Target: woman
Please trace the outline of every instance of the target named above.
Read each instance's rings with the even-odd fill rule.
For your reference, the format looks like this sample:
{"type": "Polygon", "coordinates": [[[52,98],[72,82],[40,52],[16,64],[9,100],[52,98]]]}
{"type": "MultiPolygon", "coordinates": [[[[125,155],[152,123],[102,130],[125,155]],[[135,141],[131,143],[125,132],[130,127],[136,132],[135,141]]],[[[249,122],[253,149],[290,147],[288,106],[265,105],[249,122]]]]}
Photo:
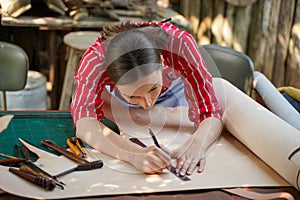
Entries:
{"type": "Polygon", "coordinates": [[[161,173],[163,169],[170,167],[172,157],[177,160],[176,171],[182,175],[191,175],[196,168],[199,173],[203,171],[205,163],[205,155],[210,146],[217,140],[222,130],[221,109],[215,96],[212,86],[212,79],[199,52],[197,44],[191,35],[168,23],[152,22],[137,23],[123,22],[117,25],[103,28],[97,41],[86,51],[81,60],[78,70],[75,75],[76,88],[72,99],[71,110],[78,136],[94,148],[104,153],[129,163],[142,172],[149,174],[161,173]],[[172,152],[166,149],[162,150],[154,146],[143,148],[137,145],[115,133],[100,122],[106,117],[114,121],[118,125],[122,125],[123,111],[130,113],[130,117],[124,119],[142,124],[148,123],[166,126],[181,124],[176,114],[182,111],[183,106],[188,108],[186,119],[193,123],[195,128],[194,132],[185,144],[172,152]],[[163,106],[166,120],[161,125],[161,106],[163,106]]]}

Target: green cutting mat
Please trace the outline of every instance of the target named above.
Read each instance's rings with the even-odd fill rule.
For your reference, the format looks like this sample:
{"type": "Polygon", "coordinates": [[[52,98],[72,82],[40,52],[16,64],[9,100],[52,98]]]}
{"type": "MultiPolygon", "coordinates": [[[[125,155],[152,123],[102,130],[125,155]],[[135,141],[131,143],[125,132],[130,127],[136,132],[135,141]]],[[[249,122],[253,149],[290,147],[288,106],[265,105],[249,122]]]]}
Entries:
{"type": "MultiPolygon", "coordinates": [[[[14,116],[9,125],[7,129],[0,134],[0,152],[6,154],[10,155],[14,155],[14,145],[21,145],[17,138],[21,138],[28,141],[33,144],[49,152],[56,153],[41,145],[41,140],[44,139],[52,140],[59,145],[67,149],[66,139],[70,137],[75,136],[75,132],[71,115],[69,112],[35,112],[0,112],[0,116],[4,115],[13,114],[14,116]]],[[[22,154],[20,150],[19,151],[20,158],[22,154]]]]}

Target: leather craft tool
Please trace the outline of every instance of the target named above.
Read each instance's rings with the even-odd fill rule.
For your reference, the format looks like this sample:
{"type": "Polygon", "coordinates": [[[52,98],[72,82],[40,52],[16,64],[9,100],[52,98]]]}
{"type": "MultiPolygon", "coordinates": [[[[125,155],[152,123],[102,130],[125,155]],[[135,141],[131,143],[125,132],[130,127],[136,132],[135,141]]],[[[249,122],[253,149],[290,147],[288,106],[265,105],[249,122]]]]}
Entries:
{"type": "Polygon", "coordinates": [[[29,159],[27,160],[31,160],[30,154],[29,151],[23,143],[21,146],[21,150],[24,158],[29,159]]]}
{"type": "MultiPolygon", "coordinates": [[[[177,177],[183,181],[190,181],[191,179],[189,177],[180,175],[179,173],[176,173],[176,170],[174,166],[171,166],[171,169],[169,171],[177,177]]],[[[151,129],[152,128],[149,128],[149,132],[156,146],[161,149],[161,147],[157,140],[155,135],[151,129]]]]}
{"type": "Polygon", "coordinates": [[[29,160],[21,164],[26,166],[27,166],[27,167],[36,172],[40,174],[40,175],[43,174],[45,176],[52,178],[57,184],[62,185],[67,185],[61,181],[57,180],[57,178],[47,172],[39,167],[35,164],[29,160]]]}
{"type": "MultiPolygon", "coordinates": [[[[57,182],[64,185],[62,182],[58,182],[57,179],[57,177],[64,175],[73,171],[77,171],[90,170],[100,168],[104,167],[103,166],[103,162],[102,160],[98,160],[90,162],[87,161],[77,156],[77,157],[86,162],[82,163],[81,163],[77,166],[59,174],[55,176],[51,175],[47,173],[46,175],[49,176],[52,180],[53,181],[57,183],[57,182]]],[[[24,144],[28,149],[39,157],[45,157],[49,158],[51,157],[55,157],[56,160],[59,157],[51,153],[45,152],[47,151],[42,150],[35,146],[30,144],[31,143],[26,142],[19,138],[19,139],[23,145],[24,144]]],[[[54,143],[54,142],[47,140],[42,140],[42,144],[54,150],[58,149],[60,153],[62,151],[61,149],[75,157],[76,155],[69,151],[68,151],[54,143]]],[[[40,171],[36,169],[40,169],[36,166],[35,165],[31,166],[28,166],[34,170],[39,172],[40,171]]],[[[27,163],[24,164],[27,165],[27,163]]]]}
{"type": "Polygon", "coordinates": [[[14,147],[14,156],[17,157],[18,157],[18,145],[15,144],[14,147]]]}
{"type": "Polygon", "coordinates": [[[86,152],[82,146],[82,143],[80,139],[75,137],[70,137],[72,138],[68,138],[66,142],[67,144],[74,153],[78,156],[84,158],[86,158],[87,155],[86,152]]]}
{"type": "Polygon", "coordinates": [[[50,153],[46,151],[41,149],[33,144],[30,143],[30,142],[23,140],[20,138],[17,139],[28,148],[28,150],[35,154],[37,157],[42,158],[42,157],[51,158],[58,159],[59,156],[56,155],[52,153],[50,153]]]}
{"type": "Polygon", "coordinates": [[[36,171],[27,165],[25,164],[24,164],[20,166],[19,169],[21,171],[29,173],[33,175],[44,177],[46,179],[53,179],[53,181],[56,185],[57,186],[61,188],[63,190],[64,188],[62,184],[56,181],[56,180],[49,176],[44,173],[37,171],[36,171]]]}
{"type": "Polygon", "coordinates": [[[0,165],[4,165],[6,166],[12,164],[17,164],[27,161],[27,159],[19,158],[8,158],[0,160],[0,165]]]}
{"type": "Polygon", "coordinates": [[[103,167],[103,163],[102,160],[97,160],[95,161],[90,162],[86,163],[80,164],[79,165],[75,167],[58,174],[53,177],[57,177],[55,178],[65,175],[74,171],[83,171],[96,169],[101,168],[103,167]]]}
{"type": "Polygon", "coordinates": [[[54,142],[49,140],[42,140],[41,142],[42,144],[50,149],[57,151],[59,153],[60,153],[66,157],[78,163],[84,163],[89,162],[83,158],[80,157],[69,151],[68,151],[65,149],[61,147],[54,142]]]}
{"type": "MultiPolygon", "coordinates": [[[[35,156],[40,157],[53,157],[58,158],[56,155],[52,154],[40,149],[27,141],[25,141],[19,138],[20,141],[28,151],[32,152],[35,156]]],[[[63,185],[67,185],[62,182],[57,180],[55,177],[39,167],[34,163],[33,164],[32,160],[27,160],[27,161],[22,163],[22,164],[27,166],[31,168],[31,169],[35,171],[43,174],[51,178],[57,183],[63,185]]]]}
{"type": "Polygon", "coordinates": [[[1,153],[0,152],[0,156],[7,158],[5,159],[0,160],[0,165],[7,165],[5,166],[12,164],[18,164],[27,160],[27,159],[20,158],[13,156],[1,153]]]}
{"type": "Polygon", "coordinates": [[[19,158],[14,156],[13,156],[1,153],[0,152],[0,156],[8,158],[19,158]]]}
{"type": "Polygon", "coordinates": [[[50,178],[46,178],[42,176],[36,175],[34,175],[30,173],[26,172],[10,167],[9,170],[9,171],[22,178],[32,183],[48,190],[53,190],[56,186],[55,182],[50,178]]]}

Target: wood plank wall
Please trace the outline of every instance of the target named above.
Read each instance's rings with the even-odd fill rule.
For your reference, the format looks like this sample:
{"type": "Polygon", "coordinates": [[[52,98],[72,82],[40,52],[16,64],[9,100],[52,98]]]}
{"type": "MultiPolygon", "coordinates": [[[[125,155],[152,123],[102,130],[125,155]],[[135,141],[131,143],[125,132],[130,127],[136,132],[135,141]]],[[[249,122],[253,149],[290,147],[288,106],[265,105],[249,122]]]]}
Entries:
{"type": "Polygon", "coordinates": [[[262,72],[276,87],[285,86],[291,86],[300,88],[300,0],[179,0],[180,9],[179,12],[183,14],[192,24],[192,33],[200,44],[208,44],[212,43],[234,48],[249,55],[255,66],[255,70],[262,72]]]}

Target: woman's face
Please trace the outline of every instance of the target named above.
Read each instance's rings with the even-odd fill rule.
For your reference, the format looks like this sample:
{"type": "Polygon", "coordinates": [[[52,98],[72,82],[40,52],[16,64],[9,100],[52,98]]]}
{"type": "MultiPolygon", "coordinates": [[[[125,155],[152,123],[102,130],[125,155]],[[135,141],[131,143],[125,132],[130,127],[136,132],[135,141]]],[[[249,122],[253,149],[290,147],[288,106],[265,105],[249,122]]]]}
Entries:
{"type": "Polygon", "coordinates": [[[128,103],[133,104],[139,105],[145,109],[149,109],[153,106],[159,95],[161,91],[162,87],[162,72],[161,70],[157,70],[150,74],[151,75],[144,76],[140,78],[136,81],[132,83],[123,85],[117,85],[117,87],[122,96],[128,103]]]}

